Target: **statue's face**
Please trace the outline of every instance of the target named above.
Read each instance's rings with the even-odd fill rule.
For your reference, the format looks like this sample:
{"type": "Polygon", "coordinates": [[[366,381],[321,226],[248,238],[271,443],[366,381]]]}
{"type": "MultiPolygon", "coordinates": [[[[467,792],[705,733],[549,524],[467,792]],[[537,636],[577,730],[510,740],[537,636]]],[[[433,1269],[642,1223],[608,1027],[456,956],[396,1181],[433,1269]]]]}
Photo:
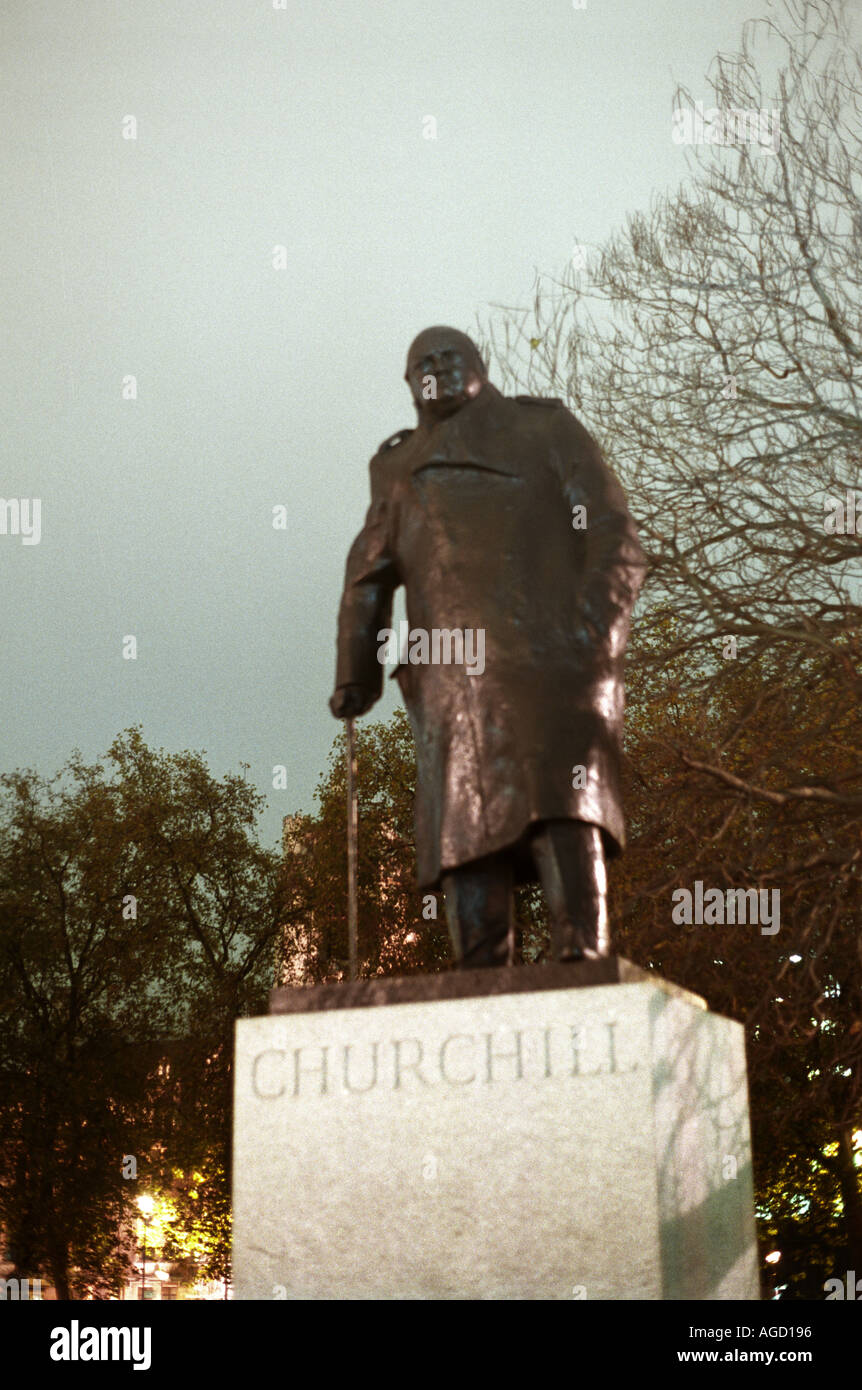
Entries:
{"type": "Polygon", "coordinates": [[[418,408],[424,417],[432,421],[453,414],[478,394],[487,379],[478,352],[470,341],[462,336],[420,335],[410,351],[406,376],[418,408]]]}

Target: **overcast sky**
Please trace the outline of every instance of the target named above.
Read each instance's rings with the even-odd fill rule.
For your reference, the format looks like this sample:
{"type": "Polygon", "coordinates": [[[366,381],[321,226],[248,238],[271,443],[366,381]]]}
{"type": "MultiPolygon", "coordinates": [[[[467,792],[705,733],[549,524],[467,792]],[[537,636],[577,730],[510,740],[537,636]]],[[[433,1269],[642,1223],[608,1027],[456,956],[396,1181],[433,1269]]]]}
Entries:
{"type": "MultiPolygon", "coordinates": [[[[284,813],[309,809],[337,727],[326,705],[332,688],[336,613],[347,551],[367,509],[368,460],[384,437],[415,420],[403,373],[406,348],[420,328],[442,321],[470,330],[491,303],[526,303],[536,271],[559,272],[578,243],[596,243],[686,174],[685,150],[671,141],[672,96],[677,80],[708,99],[704,74],[716,50],[735,50],[743,21],[769,10],[769,0],[649,0],[466,0],[341,0],[145,0],[2,0],[3,286],[9,334],[3,350],[2,498],[41,499],[40,542],[0,534],[0,768],[58,769],[76,746],[95,760],[122,728],[139,722],[149,744],[169,750],[203,749],[218,776],[246,761],[251,781],[270,798],[262,838],[274,844],[284,813]],[[287,766],[288,789],[272,790],[273,766],[287,766]],[[273,529],[273,507],[288,508],[288,529],[273,529]],[[123,658],[124,637],[136,637],[137,659],[123,658]]],[[[370,717],[389,717],[398,695],[390,689],[370,717]]]]}

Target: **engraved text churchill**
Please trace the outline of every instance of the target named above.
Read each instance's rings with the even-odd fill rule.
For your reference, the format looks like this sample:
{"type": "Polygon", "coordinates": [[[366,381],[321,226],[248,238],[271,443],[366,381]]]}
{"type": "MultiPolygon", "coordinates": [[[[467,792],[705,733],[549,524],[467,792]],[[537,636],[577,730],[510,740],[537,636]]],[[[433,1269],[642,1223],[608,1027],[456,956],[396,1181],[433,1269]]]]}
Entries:
{"type": "Polygon", "coordinates": [[[530,1027],[493,1032],[453,1033],[433,1041],[410,1037],[337,1045],[311,1043],[290,1048],[269,1048],[257,1053],[252,1062],[252,1086],[256,1098],[265,1100],[361,1094],[376,1090],[418,1090],[438,1086],[461,1087],[556,1077],[586,1077],[626,1073],[638,1069],[637,1060],[623,1055],[614,1020],[590,1028],[530,1027]]]}

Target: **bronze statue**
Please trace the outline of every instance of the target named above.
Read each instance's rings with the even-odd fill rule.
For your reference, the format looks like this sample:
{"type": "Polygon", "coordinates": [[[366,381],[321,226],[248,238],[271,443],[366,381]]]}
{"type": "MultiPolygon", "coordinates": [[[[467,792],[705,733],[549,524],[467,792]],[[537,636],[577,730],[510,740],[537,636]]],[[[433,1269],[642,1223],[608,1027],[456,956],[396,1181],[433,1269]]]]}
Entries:
{"type": "Polygon", "coordinates": [[[417,875],[421,890],[443,890],[456,960],[461,968],[507,964],[513,949],[513,886],[539,878],[548,903],[555,960],[594,958],[609,952],[605,858],[623,850],[625,837],[620,791],[620,762],[624,703],[623,664],[631,611],[643,578],[644,556],[621,489],[589,433],[558,399],[503,396],[490,382],[479,351],[469,336],[440,325],[421,332],[409,349],[406,374],[418,411],[418,427],[390,436],[370,462],[371,506],[350,552],[339,618],[336,688],[329,707],[341,719],[365,713],[382,694],[383,661],[391,654],[390,620],[393,590],[404,584],[409,628],[396,672],[411,722],[417,753],[416,821],[417,875]]]}

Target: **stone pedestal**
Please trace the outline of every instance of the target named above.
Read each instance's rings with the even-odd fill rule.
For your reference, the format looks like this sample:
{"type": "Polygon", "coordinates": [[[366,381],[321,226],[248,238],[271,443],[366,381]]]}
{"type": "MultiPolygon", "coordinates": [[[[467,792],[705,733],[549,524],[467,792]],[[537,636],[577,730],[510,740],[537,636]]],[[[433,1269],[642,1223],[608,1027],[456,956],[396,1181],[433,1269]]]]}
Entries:
{"type": "Polygon", "coordinates": [[[521,967],[275,991],[271,1015],[237,1022],[234,1163],[234,1284],[238,1299],[754,1299],[759,1298],[743,1031],[741,1025],[707,1012],[703,1001],[620,959],[571,966],[521,967]]]}

